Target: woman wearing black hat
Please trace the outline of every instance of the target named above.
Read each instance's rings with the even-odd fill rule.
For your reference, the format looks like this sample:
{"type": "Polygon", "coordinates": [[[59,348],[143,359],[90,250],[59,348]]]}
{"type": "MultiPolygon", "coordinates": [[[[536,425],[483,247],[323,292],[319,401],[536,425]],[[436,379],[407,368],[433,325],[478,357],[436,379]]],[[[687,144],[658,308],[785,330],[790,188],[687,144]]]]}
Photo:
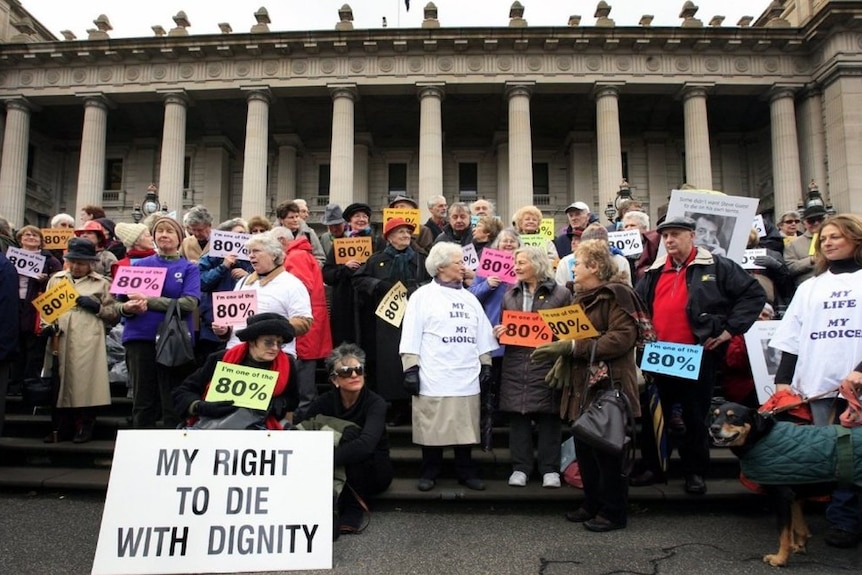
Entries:
{"type": "Polygon", "coordinates": [[[245,329],[236,333],[241,343],[229,349],[211,354],[203,366],[185,379],[182,384],[171,392],[177,413],[194,421],[199,417],[219,419],[234,413],[238,408],[233,401],[207,401],[205,398],[218,362],[226,363],[277,372],[276,384],[267,410],[260,414],[266,429],[283,429],[281,421],[287,413],[293,412],[298,404],[298,386],[295,381],[293,359],[281,349],[283,345],[292,341],[295,335],[294,328],[287,319],[277,313],[260,313],[250,318],[245,329]]]}
{"type": "MultiPolygon", "coordinates": [[[[84,238],[71,238],[65,257],[69,269],[53,275],[45,290],[51,290],[60,282],[69,281],[78,294],[75,307],[49,324],[43,323],[43,332],[51,337],[46,360],[52,361],[54,352],[58,358],[55,378],[60,385],[54,390],[57,394],[52,417],[52,432],[44,438],[48,443],[71,440],[78,444],[92,440],[96,407],[111,404],[105,341],[105,327],[116,323],[118,315],[113,299],[109,292],[110,284],[103,276],[93,271],[94,264],[99,261],[94,244],[84,238]]],[[[50,315],[43,315],[42,320],[53,319],[50,315]]]]}

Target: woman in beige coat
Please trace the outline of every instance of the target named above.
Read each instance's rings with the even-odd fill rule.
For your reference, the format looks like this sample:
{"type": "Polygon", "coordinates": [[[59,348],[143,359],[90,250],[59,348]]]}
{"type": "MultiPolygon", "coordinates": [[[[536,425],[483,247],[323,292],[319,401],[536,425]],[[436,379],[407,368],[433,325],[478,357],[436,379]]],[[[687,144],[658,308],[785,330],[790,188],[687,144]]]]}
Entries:
{"type": "Polygon", "coordinates": [[[58,360],[54,379],[59,385],[55,390],[57,395],[52,416],[53,431],[44,439],[47,443],[71,440],[77,444],[92,440],[96,407],[111,404],[105,337],[105,328],[116,323],[118,317],[110,291],[110,284],[105,278],[93,271],[93,264],[99,260],[94,243],[82,238],[73,238],[64,257],[69,268],[54,275],[49,281],[47,287],[48,292],[61,281],[69,281],[78,293],[75,307],[50,324],[43,324],[43,332],[50,335],[45,362],[51,362],[55,353],[58,360]]]}

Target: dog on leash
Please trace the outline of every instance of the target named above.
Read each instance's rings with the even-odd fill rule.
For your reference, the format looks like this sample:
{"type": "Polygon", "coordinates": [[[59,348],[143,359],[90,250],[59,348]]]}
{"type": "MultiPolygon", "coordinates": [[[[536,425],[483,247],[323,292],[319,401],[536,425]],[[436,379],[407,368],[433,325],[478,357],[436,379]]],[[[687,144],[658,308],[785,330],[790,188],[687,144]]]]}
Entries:
{"type": "Polygon", "coordinates": [[[709,432],[714,445],[728,447],[739,458],[742,471],[747,478],[759,484],[776,504],[779,535],[779,548],[776,553],[764,555],[763,561],[773,566],[785,566],[791,553],[805,553],[810,533],[802,513],[802,500],[809,497],[828,495],[839,485],[855,484],[862,486],[862,427],[851,430],[840,426],[810,426],[777,421],[770,415],[759,414],[757,410],[733,403],[725,403],[712,411],[709,432]]]}

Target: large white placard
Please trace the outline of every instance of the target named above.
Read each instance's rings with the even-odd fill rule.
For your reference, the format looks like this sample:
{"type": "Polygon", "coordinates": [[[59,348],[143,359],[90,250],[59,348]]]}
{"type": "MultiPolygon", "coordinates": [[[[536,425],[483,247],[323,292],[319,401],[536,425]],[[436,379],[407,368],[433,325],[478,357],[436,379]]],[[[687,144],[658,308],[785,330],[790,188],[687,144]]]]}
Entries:
{"type": "Polygon", "coordinates": [[[774,380],[781,356],[781,352],[774,348],[770,348],[768,344],[781,321],[773,320],[771,321],[756,321],[750,329],[744,336],[759,403],[765,403],[774,392],[774,380]]]}
{"type": "Polygon", "coordinates": [[[222,573],[314,569],[328,569],[332,567],[333,473],[333,434],[325,431],[289,431],[119,430],[92,574],[222,573]]]}
{"type": "MultiPolygon", "coordinates": [[[[706,249],[715,254],[725,256],[741,264],[759,201],[757,198],[730,196],[719,193],[706,193],[702,191],[672,190],[671,197],[668,207],[667,220],[677,217],[686,216],[694,219],[697,225],[695,236],[695,244],[706,249]]],[[[663,244],[659,253],[664,254],[663,244]]]]}

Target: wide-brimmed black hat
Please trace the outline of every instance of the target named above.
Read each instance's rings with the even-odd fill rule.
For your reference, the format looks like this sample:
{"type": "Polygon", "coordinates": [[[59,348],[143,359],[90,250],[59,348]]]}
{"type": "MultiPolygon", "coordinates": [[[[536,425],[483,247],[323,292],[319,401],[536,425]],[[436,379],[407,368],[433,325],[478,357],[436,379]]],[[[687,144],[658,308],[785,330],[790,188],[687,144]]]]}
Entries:
{"type": "Polygon", "coordinates": [[[64,255],[64,259],[97,261],[99,257],[96,253],[96,247],[94,243],[88,239],[80,237],[73,237],[68,242],[67,251],[64,255]]]}
{"type": "Polygon", "coordinates": [[[345,221],[349,221],[352,216],[357,212],[365,212],[370,219],[372,211],[369,205],[364,203],[352,203],[346,207],[343,211],[342,216],[345,221]]]}
{"type": "Polygon", "coordinates": [[[825,207],[821,205],[813,205],[806,208],[803,213],[802,218],[803,220],[811,218],[821,217],[825,217],[827,214],[825,207]]]}
{"type": "Polygon", "coordinates": [[[268,335],[282,337],[285,343],[291,342],[295,337],[295,331],[293,327],[286,318],[276,313],[267,312],[254,315],[248,319],[246,328],[237,332],[237,336],[241,341],[246,342],[254,340],[261,336],[266,336],[268,335]]]}

